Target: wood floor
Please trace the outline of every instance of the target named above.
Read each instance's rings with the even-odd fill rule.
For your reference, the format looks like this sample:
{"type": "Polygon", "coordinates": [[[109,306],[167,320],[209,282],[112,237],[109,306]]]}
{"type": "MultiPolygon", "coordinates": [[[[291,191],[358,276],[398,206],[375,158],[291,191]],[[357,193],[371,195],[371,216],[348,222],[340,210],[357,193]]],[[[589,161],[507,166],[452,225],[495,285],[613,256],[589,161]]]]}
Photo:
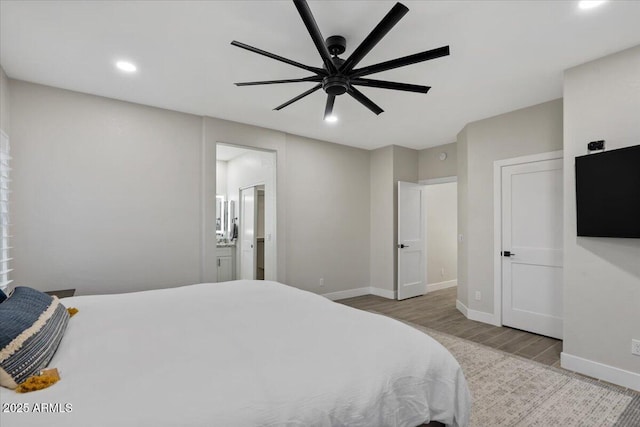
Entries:
{"type": "Polygon", "coordinates": [[[559,367],[562,348],[562,341],[555,339],[507,327],[498,327],[465,318],[455,306],[457,287],[432,292],[426,295],[401,301],[392,300],[372,295],[368,295],[341,300],[337,302],[360,309],[375,311],[393,317],[476,342],[549,365],[559,367]]]}

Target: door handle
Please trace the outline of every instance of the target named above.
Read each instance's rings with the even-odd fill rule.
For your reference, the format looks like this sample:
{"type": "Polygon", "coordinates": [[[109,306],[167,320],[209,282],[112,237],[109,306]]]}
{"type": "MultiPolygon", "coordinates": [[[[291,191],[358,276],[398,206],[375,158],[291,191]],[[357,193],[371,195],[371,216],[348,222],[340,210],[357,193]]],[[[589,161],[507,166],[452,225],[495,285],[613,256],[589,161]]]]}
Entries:
{"type": "Polygon", "coordinates": [[[503,251],[502,254],[504,257],[512,257],[516,255],[516,254],[509,251],[503,251]]]}
{"type": "Polygon", "coordinates": [[[403,248],[407,248],[411,246],[408,245],[401,244],[397,245],[397,247],[402,249],[403,248]]]}

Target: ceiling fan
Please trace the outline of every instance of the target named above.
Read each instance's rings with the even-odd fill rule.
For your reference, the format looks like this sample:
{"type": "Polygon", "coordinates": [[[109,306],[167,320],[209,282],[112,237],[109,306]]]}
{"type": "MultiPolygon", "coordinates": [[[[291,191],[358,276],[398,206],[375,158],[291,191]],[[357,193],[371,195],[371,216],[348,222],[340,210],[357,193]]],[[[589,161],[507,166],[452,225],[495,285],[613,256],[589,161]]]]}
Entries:
{"type": "Polygon", "coordinates": [[[384,111],[355,87],[364,86],[421,93],[427,93],[431,87],[418,85],[363,78],[368,75],[409,65],[449,55],[449,46],[442,47],[360,68],[354,68],[397,23],[410,9],[398,2],[345,61],[337,56],[344,53],[346,48],[346,39],[338,35],[331,36],[324,40],[306,0],[293,0],[296,7],[323,61],[323,68],[306,65],[234,40],[230,44],[314,73],[312,76],[294,79],[234,83],[238,86],[245,86],[303,82],[316,82],[315,86],[292,99],[278,106],[273,110],[280,110],[322,88],[328,94],[324,116],[325,120],[335,119],[332,113],[336,96],[347,93],[377,115],[384,111]]]}

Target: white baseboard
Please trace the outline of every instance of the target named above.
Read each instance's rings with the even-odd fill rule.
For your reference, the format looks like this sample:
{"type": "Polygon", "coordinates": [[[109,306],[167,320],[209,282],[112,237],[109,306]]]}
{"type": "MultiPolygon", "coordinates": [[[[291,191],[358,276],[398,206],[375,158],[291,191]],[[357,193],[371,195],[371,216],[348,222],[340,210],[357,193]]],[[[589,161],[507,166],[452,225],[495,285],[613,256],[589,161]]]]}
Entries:
{"type": "Polygon", "coordinates": [[[565,369],[596,378],[615,384],[635,390],[640,392],[640,374],[590,360],[562,352],[561,355],[561,367],[565,369]]]}
{"type": "Polygon", "coordinates": [[[432,292],[438,290],[449,288],[457,286],[457,279],[447,281],[439,282],[431,284],[427,284],[427,292],[432,292]]]}
{"type": "Polygon", "coordinates": [[[497,322],[495,317],[493,313],[482,312],[477,310],[470,309],[459,300],[456,300],[456,308],[466,317],[471,320],[478,321],[484,323],[490,324],[496,326],[503,326],[497,322]]]}
{"type": "Polygon", "coordinates": [[[482,312],[480,311],[469,309],[468,312],[468,319],[497,326],[503,326],[497,322],[493,313],[482,312]]]}
{"type": "Polygon", "coordinates": [[[360,288],[352,289],[347,290],[339,291],[323,294],[321,295],[333,301],[343,299],[361,296],[371,294],[370,287],[364,287],[360,288]]]}
{"type": "Polygon", "coordinates": [[[461,301],[456,299],[456,307],[464,316],[468,318],[468,309],[461,301]]]}
{"type": "Polygon", "coordinates": [[[396,292],[392,290],[383,289],[375,287],[370,287],[369,289],[371,294],[375,295],[389,299],[396,299],[396,292]]]}

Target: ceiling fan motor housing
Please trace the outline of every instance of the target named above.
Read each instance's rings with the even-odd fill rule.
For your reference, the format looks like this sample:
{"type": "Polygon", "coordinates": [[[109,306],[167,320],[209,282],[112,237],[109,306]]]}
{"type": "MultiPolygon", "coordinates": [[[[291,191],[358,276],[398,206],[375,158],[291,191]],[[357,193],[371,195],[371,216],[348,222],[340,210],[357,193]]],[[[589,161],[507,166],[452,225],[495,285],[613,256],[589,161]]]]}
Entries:
{"type": "Polygon", "coordinates": [[[336,75],[330,76],[324,78],[322,82],[322,87],[325,92],[330,95],[339,95],[343,94],[348,91],[349,86],[349,82],[347,78],[341,75],[336,75]]]}
{"type": "MultiPolygon", "coordinates": [[[[322,81],[322,88],[327,94],[336,96],[346,93],[349,87],[349,79],[338,72],[338,73],[325,77],[322,81]]],[[[344,62],[344,60],[336,56],[343,53],[346,49],[346,40],[343,36],[333,35],[326,39],[325,44],[333,57],[331,58],[337,69],[339,70],[344,62]]]]}

